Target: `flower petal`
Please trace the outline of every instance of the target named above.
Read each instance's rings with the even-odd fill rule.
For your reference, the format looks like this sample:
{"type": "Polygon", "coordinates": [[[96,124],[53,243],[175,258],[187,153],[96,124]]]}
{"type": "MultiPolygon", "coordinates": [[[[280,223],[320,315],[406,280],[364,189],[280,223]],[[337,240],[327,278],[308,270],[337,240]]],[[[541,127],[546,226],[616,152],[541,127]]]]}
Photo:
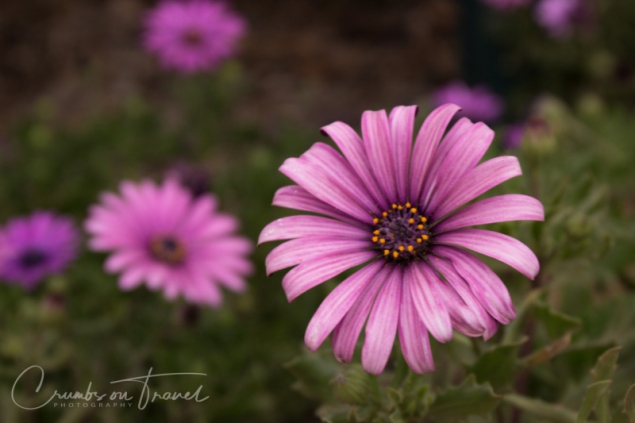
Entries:
{"type": "Polygon", "coordinates": [[[285,268],[297,265],[324,256],[352,252],[367,251],[372,244],[369,240],[364,241],[360,241],[345,239],[336,239],[324,236],[322,237],[294,239],[286,242],[274,248],[266,258],[265,263],[268,276],[275,272],[285,268]]]}
{"type": "Polygon", "coordinates": [[[258,245],[265,242],[306,237],[327,236],[337,238],[360,239],[364,239],[369,237],[369,232],[352,225],[335,220],[317,216],[298,215],[281,218],[274,221],[267,225],[261,232],[258,241],[258,245]]]}
{"type": "Polygon", "coordinates": [[[343,318],[355,303],[368,284],[372,281],[375,276],[384,265],[383,261],[376,261],[366,266],[348,278],[337,286],[326,298],[322,303],[310,321],[305,334],[305,343],[310,350],[315,351],[343,318]]]}
{"type": "Polygon", "coordinates": [[[449,217],[436,226],[435,232],[444,232],[464,227],[501,222],[520,220],[527,220],[544,221],[544,209],[542,203],[535,198],[519,194],[508,194],[485,199],[468,206],[449,217]]]}
{"type": "Polygon", "coordinates": [[[372,223],[372,216],[370,212],[366,210],[349,195],[336,181],[336,175],[330,175],[314,164],[304,159],[288,158],[278,170],[284,174],[317,198],[343,212],[363,222],[368,223],[372,223]]]}
{"type": "Polygon", "coordinates": [[[413,140],[414,120],[418,110],[418,106],[399,106],[392,109],[389,119],[390,131],[392,142],[393,160],[394,164],[397,193],[397,198],[399,202],[404,203],[408,200],[408,186],[409,166],[413,140]]]}
{"type": "Polygon", "coordinates": [[[366,152],[377,182],[382,189],[387,199],[395,201],[396,199],[395,173],[394,169],[392,147],[389,122],[385,110],[379,111],[367,111],[363,113],[361,126],[364,142],[366,152]]]}
{"type": "Polygon", "coordinates": [[[486,161],[464,174],[460,181],[455,185],[452,191],[439,205],[434,214],[434,221],[443,216],[507,180],[522,174],[522,172],[517,158],[512,156],[502,156],[486,161]]]}
{"type": "Polygon", "coordinates": [[[353,218],[345,213],[320,200],[300,186],[294,185],[281,187],[275,192],[272,204],[276,206],[321,214],[353,224],[361,224],[358,220],[353,218]]]}
{"type": "Polygon", "coordinates": [[[337,360],[345,363],[350,362],[353,356],[357,340],[367,318],[379,290],[383,285],[391,269],[390,266],[383,266],[377,273],[371,282],[368,283],[352,307],[334,330],[332,339],[333,345],[333,351],[337,360]]]}
{"type": "Polygon", "coordinates": [[[363,141],[359,136],[351,127],[344,123],[340,122],[335,122],[322,128],[321,131],[332,139],[341,151],[377,203],[384,209],[389,205],[379,187],[372,171],[371,166],[365,151],[363,141]]]}
{"type": "Polygon", "coordinates": [[[376,256],[376,252],[370,251],[354,251],[349,253],[332,255],[319,257],[298,266],[289,271],[284,277],[282,281],[282,285],[288,300],[290,302],[306,291],[353,267],[364,263],[370,260],[376,256]]]}
{"type": "Polygon", "coordinates": [[[417,136],[413,149],[410,167],[410,200],[419,199],[421,195],[425,178],[428,172],[431,160],[444,133],[448,124],[454,115],[461,107],[453,104],[446,104],[434,110],[425,120],[417,136]]]}
{"type": "Polygon", "coordinates": [[[523,243],[509,236],[488,230],[476,229],[461,229],[454,231],[442,234],[435,237],[436,242],[458,246],[492,257],[509,265],[517,270],[524,275],[531,279],[535,278],[539,270],[540,266],[537,258],[533,252],[523,243]]]}
{"type": "MultiPolygon", "coordinates": [[[[488,313],[497,320],[506,325],[517,316],[507,288],[497,275],[486,265],[481,261],[469,253],[455,248],[448,247],[436,246],[435,252],[451,260],[452,265],[458,274],[469,284],[471,291],[488,313]]],[[[447,271],[446,267],[441,267],[442,259],[434,265],[439,265],[445,277],[450,280],[452,272],[447,271]]]]}
{"type": "Polygon", "coordinates": [[[347,161],[334,149],[328,145],[318,142],[313,145],[310,149],[301,156],[301,158],[317,165],[328,175],[337,175],[337,184],[353,198],[367,210],[371,211],[375,214],[379,214],[379,209],[376,202],[371,196],[362,182],[347,161]]]}
{"type": "Polygon", "coordinates": [[[443,283],[430,267],[424,263],[414,263],[406,268],[404,277],[410,285],[414,303],[421,319],[432,335],[440,342],[444,343],[450,341],[452,337],[452,326],[450,317],[446,306],[439,291],[439,284],[443,283]]]}
{"type": "Polygon", "coordinates": [[[398,330],[399,339],[404,358],[411,369],[416,373],[421,374],[434,371],[435,367],[430,346],[427,329],[423,324],[413,302],[412,288],[411,287],[412,279],[403,279],[402,299],[398,330]]]}
{"type": "Polygon", "coordinates": [[[371,374],[378,375],[383,371],[390,356],[396,335],[400,312],[402,283],[403,278],[401,269],[397,267],[392,269],[381,289],[375,302],[366,326],[366,336],[362,351],[362,365],[365,371],[371,374]]]}
{"type": "Polygon", "coordinates": [[[431,194],[429,204],[425,204],[425,209],[432,213],[465,173],[472,169],[481,159],[489,147],[494,137],[494,132],[486,125],[482,123],[477,123],[467,130],[454,145],[450,148],[438,170],[438,174],[428,176],[436,179],[434,193],[431,194]]]}

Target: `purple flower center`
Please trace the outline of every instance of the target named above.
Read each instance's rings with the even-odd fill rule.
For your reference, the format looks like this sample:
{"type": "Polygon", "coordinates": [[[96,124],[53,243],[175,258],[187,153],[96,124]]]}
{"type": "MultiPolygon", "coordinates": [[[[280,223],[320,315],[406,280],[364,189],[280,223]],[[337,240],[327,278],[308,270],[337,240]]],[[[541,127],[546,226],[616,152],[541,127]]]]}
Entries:
{"type": "Polygon", "coordinates": [[[167,264],[174,265],[182,263],[184,260],[186,253],[185,246],[176,237],[168,235],[159,235],[152,238],[150,242],[150,251],[155,258],[167,264]]]}
{"type": "Polygon", "coordinates": [[[185,31],[182,37],[183,42],[187,45],[195,47],[201,45],[203,40],[202,34],[198,30],[194,29],[187,29],[189,30],[185,31]]]}
{"type": "Polygon", "coordinates": [[[386,259],[395,262],[400,262],[404,263],[416,259],[422,259],[428,251],[428,246],[430,234],[426,227],[427,218],[419,213],[419,211],[408,202],[404,205],[398,204],[393,204],[391,209],[382,213],[381,217],[376,217],[372,220],[375,226],[373,233],[372,241],[378,245],[386,259]]]}
{"type": "Polygon", "coordinates": [[[40,250],[36,249],[31,249],[25,251],[18,259],[20,266],[25,269],[30,269],[34,267],[38,266],[44,263],[48,259],[47,254],[40,250]]]}

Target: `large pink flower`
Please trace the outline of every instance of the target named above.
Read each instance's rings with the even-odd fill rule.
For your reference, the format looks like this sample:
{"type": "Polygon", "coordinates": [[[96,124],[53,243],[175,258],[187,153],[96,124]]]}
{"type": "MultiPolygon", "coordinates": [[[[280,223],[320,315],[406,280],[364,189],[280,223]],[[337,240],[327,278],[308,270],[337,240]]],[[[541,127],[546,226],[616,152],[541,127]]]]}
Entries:
{"type": "Polygon", "coordinates": [[[120,187],[121,195],[106,193],[102,195],[101,204],[92,207],[85,227],[92,236],[90,246],[93,250],[114,252],[105,263],[105,270],[111,273],[121,272],[119,283],[122,290],[130,290],[145,282],[150,289],[156,290],[161,289],[169,300],[182,294],[187,301],[217,306],[222,302],[220,284],[236,292],[242,292],[246,287],[244,277],[252,271],[252,265],[245,257],[251,250],[252,242],[234,234],[238,226],[237,218],[217,212],[217,200],[212,195],[202,195],[196,198],[170,178],[159,187],[149,180],[138,184],[123,182],[120,187]]]}
{"type": "Polygon", "coordinates": [[[466,118],[461,119],[444,135],[447,125],[460,107],[447,103],[434,111],[426,119],[413,144],[413,128],[417,106],[395,107],[388,117],[385,111],[366,111],[362,117],[362,138],[347,124],[336,122],[321,129],[337,144],[342,154],[324,143],[316,143],[299,158],[288,158],[279,170],[298,184],[279,189],[274,198],[274,205],[316,213],[326,216],[302,215],[278,219],[263,229],[258,242],[292,239],[275,248],[265,260],[268,274],[295,265],[283,278],[283,287],[290,301],[311,288],[355,266],[364,265],[334,289],[317,310],[306,331],[305,342],[311,350],[316,350],[332,331],[334,355],[343,362],[351,361],[361,329],[366,325],[362,362],[365,371],[381,374],[387,362],[397,332],[405,359],[414,372],[422,373],[434,370],[428,337],[428,331],[440,342],[450,341],[454,329],[468,336],[492,337],[498,327],[496,321],[506,324],[517,316],[508,291],[498,276],[468,250],[498,259],[532,279],[539,271],[538,259],[524,244],[508,236],[483,229],[467,229],[468,226],[515,220],[544,220],[543,206],[536,199],[523,195],[503,195],[485,199],[457,210],[498,184],[521,174],[518,159],[508,156],[495,158],[478,165],[495,135],[483,122],[474,124],[466,118]]]}
{"type": "Polygon", "coordinates": [[[161,3],[154,9],[150,11],[144,21],[145,27],[143,43],[146,49],[157,54],[163,66],[185,73],[190,73],[213,70],[224,60],[233,55],[237,47],[238,42],[245,30],[245,23],[243,19],[229,10],[224,3],[210,0],[202,0],[180,1],[169,0],[161,3]]]}

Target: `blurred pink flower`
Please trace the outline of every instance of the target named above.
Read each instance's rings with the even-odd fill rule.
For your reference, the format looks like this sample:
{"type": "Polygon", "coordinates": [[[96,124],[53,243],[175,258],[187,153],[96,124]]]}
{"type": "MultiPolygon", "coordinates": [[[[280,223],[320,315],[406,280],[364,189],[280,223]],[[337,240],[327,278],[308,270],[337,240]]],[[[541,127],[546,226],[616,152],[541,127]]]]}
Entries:
{"type": "Polygon", "coordinates": [[[272,204],[327,216],[301,215],[281,218],[267,225],[260,234],[259,243],[292,239],[275,248],[266,259],[267,274],[295,266],[283,278],[282,285],[289,300],[351,268],[362,266],[329,294],[312,318],[305,335],[305,344],[315,351],[333,331],[333,352],[339,361],[350,362],[360,333],[366,322],[362,361],[363,368],[374,375],[382,372],[390,355],[397,333],[406,362],[417,373],[433,372],[434,366],[427,331],[441,342],[449,342],[454,329],[468,336],[490,338],[497,330],[497,321],[506,324],[517,316],[507,289],[498,276],[468,250],[495,258],[511,266],[529,278],[534,278],[539,270],[539,262],[531,250],[516,239],[491,231],[466,227],[504,221],[545,219],[542,204],[534,198],[517,194],[501,195],[465,205],[504,181],[522,174],[518,160],[510,156],[494,158],[478,165],[494,138],[494,132],[485,125],[462,118],[445,134],[446,127],[460,107],[447,103],[428,115],[412,145],[416,106],[394,108],[388,117],[385,110],[365,112],[361,118],[362,138],[347,124],[336,122],[321,129],[331,137],[343,154],[326,144],[316,143],[299,158],[288,158],[279,170],[297,184],[278,189],[272,204]]]}
{"type": "Polygon", "coordinates": [[[536,20],[540,25],[544,27],[550,36],[556,38],[570,35],[572,31],[572,23],[581,6],[581,0],[541,0],[536,6],[534,11],[536,20]]]}
{"type": "Polygon", "coordinates": [[[76,256],[79,243],[79,234],[71,219],[59,216],[47,211],[39,211],[25,217],[19,217],[11,219],[0,233],[0,277],[9,281],[20,284],[26,289],[33,289],[44,277],[61,272],[76,256]]]}
{"type": "Polygon", "coordinates": [[[455,81],[435,91],[432,95],[433,105],[438,106],[448,103],[456,104],[462,108],[462,115],[474,120],[489,122],[497,120],[501,116],[504,107],[501,98],[483,86],[476,86],[470,89],[463,81],[455,81]]]}
{"type": "Polygon", "coordinates": [[[518,149],[520,147],[524,137],[526,129],[524,123],[509,124],[505,129],[502,144],[505,149],[512,150],[518,149]]]}
{"type": "Polygon", "coordinates": [[[221,62],[234,54],[239,40],[245,32],[245,23],[243,19],[229,10],[224,3],[208,0],[201,0],[181,1],[169,0],[161,3],[148,13],[144,21],[143,43],[146,49],[156,54],[164,67],[176,70],[186,74],[197,72],[214,70],[221,62]]]}
{"type": "Polygon", "coordinates": [[[173,180],[168,180],[159,186],[150,181],[140,183],[122,182],[119,195],[108,193],[103,194],[99,205],[92,206],[85,227],[92,236],[89,245],[95,251],[112,251],[105,264],[106,271],[110,273],[122,272],[118,283],[121,289],[130,290],[144,283],[152,290],[162,290],[166,298],[173,299],[182,294],[188,302],[219,306],[222,301],[220,285],[236,292],[242,292],[247,288],[243,278],[252,272],[252,265],[245,256],[252,250],[252,243],[246,238],[234,235],[239,223],[235,217],[217,212],[216,198],[206,193],[194,199],[188,191],[173,180]]]}

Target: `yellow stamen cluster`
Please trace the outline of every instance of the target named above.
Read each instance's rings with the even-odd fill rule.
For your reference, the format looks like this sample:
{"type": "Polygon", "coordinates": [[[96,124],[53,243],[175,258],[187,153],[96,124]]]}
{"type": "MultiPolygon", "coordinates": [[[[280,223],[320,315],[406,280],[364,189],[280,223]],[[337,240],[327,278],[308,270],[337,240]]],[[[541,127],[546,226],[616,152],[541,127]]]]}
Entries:
{"type": "Polygon", "coordinates": [[[427,218],[419,213],[419,210],[408,201],[404,204],[393,203],[388,210],[381,213],[381,215],[373,218],[373,223],[375,227],[371,238],[372,242],[378,245],[384,256],[389,259],[399,261],[408,261],[414,258],[421,257],[427,250],[427,241],[431,238],[426,227],[427,218]]]}

